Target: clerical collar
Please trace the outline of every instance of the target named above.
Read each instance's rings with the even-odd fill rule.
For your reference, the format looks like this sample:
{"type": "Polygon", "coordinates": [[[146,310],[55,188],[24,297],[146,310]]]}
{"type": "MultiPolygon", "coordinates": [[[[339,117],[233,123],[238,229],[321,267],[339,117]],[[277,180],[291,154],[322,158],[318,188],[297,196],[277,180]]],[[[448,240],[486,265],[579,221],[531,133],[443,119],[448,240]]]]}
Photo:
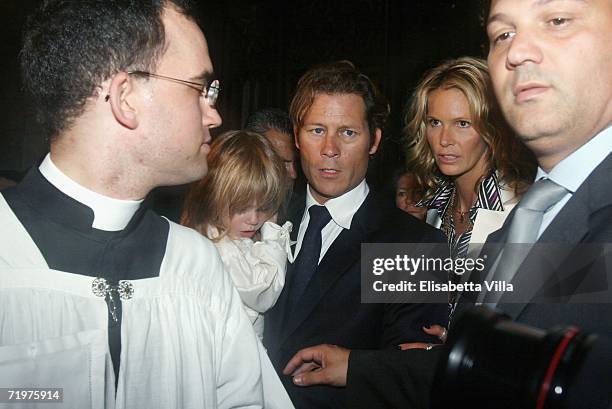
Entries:
{"type": "Polygon", "coordinates": [[[92,209],[94,216],[92,227],[96,229],[108,231],[116,231],[123,230],[128,224],[131,219],[142,203],[142,200],[137,201],[121,200],[108,197],[87,189],[74,181],[57,168],[50,158],[48,153],[39,167],[41,174],[53,185],[65,194],[77,201],[92,209]]]}

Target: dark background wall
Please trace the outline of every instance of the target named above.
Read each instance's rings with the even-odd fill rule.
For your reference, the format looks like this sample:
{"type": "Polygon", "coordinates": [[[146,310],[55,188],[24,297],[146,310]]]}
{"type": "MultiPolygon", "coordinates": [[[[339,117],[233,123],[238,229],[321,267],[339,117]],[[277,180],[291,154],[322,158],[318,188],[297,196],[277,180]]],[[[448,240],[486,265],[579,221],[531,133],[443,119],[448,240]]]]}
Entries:
{"type": "MultiPolygon", "coordinates": [[[[223,88],[219,104],[224,123],[221,131],[241,127],[248,114],[258,108],[273,106],[286,109],[297,80],[307,68],[317,63],[340,59],[351,60],[378,84],[391,103],[392,113],[382,150],[371,167],[369,178],[378,181],[386,179],[391,169],[401,162],[399,136],[402,124],[402,113],[411,89],[425,70],[448,58],[464,55],[483,56],[485,40],[481,11],[481,0],[354,0],[348,1],[320,0],[227,0],[223,1],[200,1],[202,26],[209,43],[211,56],[223,88]]],[[[46,151],[46,142],[34,122],[32,111],[21,96],[17,61],[22,26],[26,16],[40,2],[36,0],[0,0],[0,70],[0,175],[19,176],[46,151]]]]}

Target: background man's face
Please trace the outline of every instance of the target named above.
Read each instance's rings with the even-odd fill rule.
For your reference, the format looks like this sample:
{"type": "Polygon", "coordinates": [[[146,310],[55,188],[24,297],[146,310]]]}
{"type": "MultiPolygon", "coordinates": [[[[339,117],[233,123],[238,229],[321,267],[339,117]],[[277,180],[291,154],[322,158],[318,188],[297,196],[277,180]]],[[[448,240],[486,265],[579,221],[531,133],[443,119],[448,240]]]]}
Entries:
{"type": "MultiPolygon", "coordinates": [[[[209,129],[221,125],[221,119],[217,111],[208,105],[206,101],[197,90],[175,82],[150,78],[146,83],[141,81],[138,85],[143,87],[143,102],[146,112],[141,113],[142,136],[138,143],[139,147],[137,160],[149,169],[153,180],[159,185],[181,184],[196,180],[204,176],[207,170],[206,156],[209,151],[210,136],[209,129]]],[[[167,7],[162,17],[166,34],[167,49],[154,72],[161,75],[197,82],[209,82],[213,69],[204,35],[195,23],[176,11],[171,7],[167,7]]]]}
{"type": "Polygon", "coordinates": [[[280,131],[273,128],[265,132],[264,135],[272,144],[275,151],[282,159],[286,168],[291,184],[297,178],[296,159],[297,155],[295,149],[292,135],[280,131]]]}
{"type": "Polygon", "coordinates": [[[309,183],[312,195],[320,203],[324,203],[329,199],[340,196],[356,187],[365,177],[368,165],[369,156],[377,151],[381,136],[381,132],[378,128],[375,135],[371,136],[365,114],[365,105],[362,97],[355,94],[317,94],[312,105],[305,115],[302,126],[296,130],[296,145],[300,151],[301,164],[305,175],[309,183]],[[375,138],[371,144],[371,137],[375,138]]]}
{"type": "Polygon", "coordinates": [[[509,122],[534,152],[542,165],[543,160],[552,166],[575,150],[596,133],[607,126],[612,119],[612,2],[608,0],[560,0],[544,2],[537,0],[493,0],[487,28],[490,45],[488,60],[496,95],[509,122]]]}

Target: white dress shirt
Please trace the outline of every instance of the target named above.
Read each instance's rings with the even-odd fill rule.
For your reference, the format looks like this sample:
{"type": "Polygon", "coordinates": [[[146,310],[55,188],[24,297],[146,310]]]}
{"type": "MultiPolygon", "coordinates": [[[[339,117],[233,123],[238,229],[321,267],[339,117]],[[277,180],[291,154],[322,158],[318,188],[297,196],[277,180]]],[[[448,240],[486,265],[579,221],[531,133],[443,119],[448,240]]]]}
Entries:
{"type": "MultiPolygon", "coordinates": [[[[321,251],[319,261],[320,262],[332,244],[344,229],[350,229],[353,217],[365,200],[369,192],[369,188],[364,178],[361,183],[351,190],[340,196],[327,201],[324,205],[331,215],[332,219],[321,231],[322,239],[321,251]]],[[[302,243],[310,218],[308,210],[312,205],[320,205],[313,197],[310,190],[310,186],[307,186],[306,205],[302,220],[300,224],[296,245],[293,257],[295,259],[299,253],[302,243]]]]}
{"type": "Polygon", "coordinates": [[[538,239],[556,216],[591,173],[612,151],[612,127],[608,127],[560,162],[547,174],[540,166],[538,168],[535,180],[539,180],[543,178],[547,178],[560,185],[566,188],[568,192],[560,201],[549,209],[543,216],[542,223],[539,230],[538,239]]]}

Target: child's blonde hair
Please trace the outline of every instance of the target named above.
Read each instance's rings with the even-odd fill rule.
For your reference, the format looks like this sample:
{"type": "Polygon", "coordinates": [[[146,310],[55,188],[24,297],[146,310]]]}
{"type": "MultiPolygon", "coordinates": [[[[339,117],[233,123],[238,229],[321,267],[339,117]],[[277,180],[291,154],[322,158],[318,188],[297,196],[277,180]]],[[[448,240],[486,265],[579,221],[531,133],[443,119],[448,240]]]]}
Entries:
{"type": "Polygon", "coordinates": [[[258,208],[273,214],[278,211],[283,201],[287,199],[288,187],[286,170],[282,160],[275,152],[270,142],[260,134],[244,130],[226,132],[214,139],[207,158],[209,169],[208,173],[203,179],[194,183],[185,200],[181,223],[206,234],[209,225],[217,228],[223,234],[228,227],[223,224],[224,217],[231,217],[255,204],[258,208]]]}

